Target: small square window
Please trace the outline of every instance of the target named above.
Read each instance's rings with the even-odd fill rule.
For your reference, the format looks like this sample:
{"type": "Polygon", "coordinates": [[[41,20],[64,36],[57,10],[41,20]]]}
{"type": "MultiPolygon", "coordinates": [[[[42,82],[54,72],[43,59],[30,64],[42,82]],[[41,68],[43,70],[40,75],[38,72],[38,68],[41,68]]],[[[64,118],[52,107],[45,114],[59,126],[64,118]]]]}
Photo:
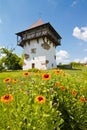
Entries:
{"type": "Polygon", "coordinates": [[[32,48],[34,49],[31,49],[31,53],[36,53],[36,48],[32,48]]]}
{"type": "Polygon", "coordinates": [[[54,59],[56,59],[56,55],[54,55],[54,59]]]}
{"type": "Polygon", "coordinates": [[[29,58],[29,55],[28,54],[24,54],[24,58],[27,59],[29,58]]]}

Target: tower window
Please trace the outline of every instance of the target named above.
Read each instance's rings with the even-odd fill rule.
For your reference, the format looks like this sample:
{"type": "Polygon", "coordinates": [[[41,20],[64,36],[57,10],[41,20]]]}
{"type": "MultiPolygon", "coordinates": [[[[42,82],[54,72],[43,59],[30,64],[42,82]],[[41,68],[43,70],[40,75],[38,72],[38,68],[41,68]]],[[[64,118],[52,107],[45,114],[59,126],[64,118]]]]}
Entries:
{"type": "Polygon", "coordinates": [[[28,54],[24,54],[24,58],[27,59],[29,58],[29,55],[28,54]]]}
{"type": "Polygon", "coordinates": [[[52,66],[53,68],[53,64],[52,62],[52,66]]]}
{"type": "Polygon", "coordinates": [[[36,53],[36,48],[32,48],[34,49],[31,49],[31,53],[36,53]]]}
{"type": "Polygon", "coordinates": [[[37,37],[37,43],[39,43],[39,39],[37,37]]]}
{"type": "Polygon", "coordinates": [[[54,59],[56,59],[56,55],[54,55],[54,59]]]}

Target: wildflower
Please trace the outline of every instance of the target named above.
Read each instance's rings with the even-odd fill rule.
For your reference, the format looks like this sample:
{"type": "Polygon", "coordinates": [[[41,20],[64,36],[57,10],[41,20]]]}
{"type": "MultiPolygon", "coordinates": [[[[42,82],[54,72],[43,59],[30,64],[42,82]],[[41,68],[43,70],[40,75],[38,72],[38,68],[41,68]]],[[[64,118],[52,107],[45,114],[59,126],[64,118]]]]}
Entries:
{"type": "Polygon", "coordinates": [[[58,83],[57,81],[54,85],[54,86],[59,87],[60,85],[59,81],[58,83]]]}
{"type": "Polygon", "coordinates": [[[83,97],[81,97],[80,100],[80,102],[85,102],[87,100],[83,97]]]}
{"type": "Polygon", "coordinates": [[[49,80],[51,78],[51,74],[45,73],[47,74],[43,74],[42,77],[44,80],[49,80]]]}
{"type": "Polygon", "coordinates": [[[70,88],[70,92],[72,93],[73,89],[74,88],[70,88]]]}
{"type": "Polygon", "coordinates": [[[65,90],[65,87],[63,86],[61,86],[61,90],[65,90]]]}
{"type": "Polygon", "coordinates": [[[8,83],[12,80],[9,78],[5,78],[3,81],[3,82],[8,83]]]}
{"type": "Polygon", "coordinates": [[[43,70],[38,70],[38,73],[41,73],[42,71],[43,70]]]}
{"type": "Polygon", "coordinates": [[[24,81],[19,82],[22,84],[24,84],[24,81]]]}
{"type": "Polygon", "coordinates": [[[86,92],[86,88],[84,87],[80,90],[84,92],[85,90],[86,92]]]}
{"type": "Polygon", "coordinates": [[[35,128],[37,127],[33,127],[33,130],[37,129],[35,128]]]}
{"type": "Polygon", "coordinates": [[[72,95],[76,96],[78,94],[74,91],[70,92],[72,93],[72,95]]]}
{"type": "Polygon", "coordinates": [[[19,91],[22,92],[24,91],[21,87],[19,91]]]}
{"type": "Polygon", "coordinates": [[[29,76],[29,72],[24,72],[23,75],[25,76],[29,76]]]}
{"type": "Polygon", "coordinates": [[[53,92],[53,88],[50,88],[49,91],[50,94],[54,93],[53,92]]]}
{"type": "Polygon", "coordinates": [[[41,96],[37,96],[35,99],[36,102],[41,103],[39,104],[45,103],[46,100],[45,97],[41,96]]]}
{"type": "Polygon", "coordinates": [[[19,81],[17,79],[13,79],[13,83],[15,84],[19,81]]]}
{"type": "Polygon", "coordinates": [[[11,94],[7,94],[1,97],[1,102],[6,103],[14,101],[13,100],[13,96],[11,94]]]}
{"type": "Polygon", "coordinates": [[[62,72],[59,70],[55,70],[56,75],[57,74],[60,74],[62,72]]]}
{"type": "Polygon", "coordinates": [[[39,73],[35,73],[35,76],[39,76],[41,74],[39,73]]]}
{"type": "Polygon", "coordinates": [[[66,76],[67,74],[64,72],[62,72],[62,76],[66,76]]]}

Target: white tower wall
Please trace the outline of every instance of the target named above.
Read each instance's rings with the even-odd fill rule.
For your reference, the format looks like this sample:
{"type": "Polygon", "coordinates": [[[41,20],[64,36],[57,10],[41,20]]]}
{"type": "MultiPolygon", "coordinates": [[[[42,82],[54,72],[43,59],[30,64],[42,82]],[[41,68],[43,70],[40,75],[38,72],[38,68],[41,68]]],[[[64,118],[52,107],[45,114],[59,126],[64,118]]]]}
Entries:
{"type": "Polygon", "coordinates": [[[54,44],[50,41],[48,40],[47,42],[46,39],[45,41],[43,40],[43,38],[39,38],[37,41],[37,39],[33,40],[28,41],[30,42],[27,41],[23,48],[24,48],[24,54],[30,55],[29,56],[29,58],[25,59],[24,58],[24,63],[25,63],[23,67],[24,70],[26,70],[30,68],[46,69],[54,68],[56,67],[56,63],[55,54],[56,53],[55,50],[55,46],[52,45],[54,44]],[[50,49],[45,49],[42,47],[42,43],[44,46],[44,41],[45,42],[46,40],[46,43],[46,44],[49,48],[50,49]]]}

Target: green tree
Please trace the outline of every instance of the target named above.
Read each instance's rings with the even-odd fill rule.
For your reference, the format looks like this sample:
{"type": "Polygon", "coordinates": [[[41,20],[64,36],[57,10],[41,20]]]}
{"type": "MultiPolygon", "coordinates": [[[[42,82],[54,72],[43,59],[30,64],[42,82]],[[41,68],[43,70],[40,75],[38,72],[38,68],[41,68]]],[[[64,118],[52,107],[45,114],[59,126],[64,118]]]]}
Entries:
{"type": "Polygon", "coordinates": [[[9,70],[17,70],[22,69],[22,66],[23,62],[22,58],[21,58],[14,53],[13,54],[14,49],[9,50],[5,48],[1,48],[1,53],[6,55],[2,58],[2,59],[4,66],[9,70]]]}
{"type": "Polygon", "coordinates": [[[3,65],[2,59],[0,59],[0,71],[3,71],[5,69],[3,65]]]}
{"type": "Polygon", "coordinates": [[[79,62],[71,62],[70,65],[74,67],[78,67],[84,65],[79,62]]]}

